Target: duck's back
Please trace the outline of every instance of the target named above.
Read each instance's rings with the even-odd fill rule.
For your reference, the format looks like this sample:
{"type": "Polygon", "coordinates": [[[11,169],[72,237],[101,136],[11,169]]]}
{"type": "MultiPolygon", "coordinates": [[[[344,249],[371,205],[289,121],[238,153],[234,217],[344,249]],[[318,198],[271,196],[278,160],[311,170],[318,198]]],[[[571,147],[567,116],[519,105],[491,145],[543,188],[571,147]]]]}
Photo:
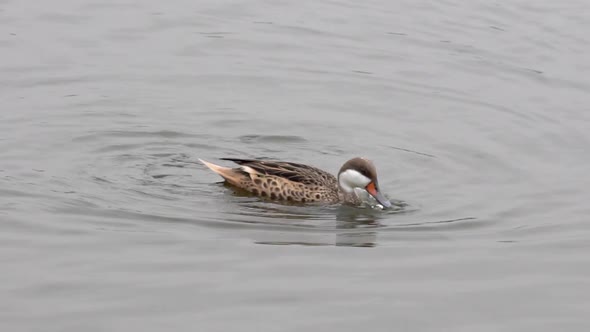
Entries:
{"type": "Polygon", "coordinates": [[[340,201],[339,190],[337,179],[332,174],[315,167],[302,164],[280,161],[255,160],[245,159],[223,158],[223,160],[228,160],[238,164],[242,167],[231,169],[234,176],[232,180],[217,172],[232,184],[259,196],[277,200],[307,203],[335,203],[340,201]],[[239,172],[240,176],[236,176],[239,172]]]}

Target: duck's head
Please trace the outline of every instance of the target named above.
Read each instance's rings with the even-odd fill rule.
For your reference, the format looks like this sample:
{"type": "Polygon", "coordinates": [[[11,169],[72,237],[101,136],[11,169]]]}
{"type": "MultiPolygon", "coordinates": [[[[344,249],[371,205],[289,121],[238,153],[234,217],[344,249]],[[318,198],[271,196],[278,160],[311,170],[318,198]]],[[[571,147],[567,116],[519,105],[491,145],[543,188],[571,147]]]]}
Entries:
{"type": "Polygon", "coordinates": [[[391,203],[383,196],[379,190],[376,168],[370,160],[357,157],[346,162],[341,168],[338,174],[338,181],[341,189],[348,193],[353,193],[356,188],[359,188],[365,190],[379,202],[385,208],[391,207],[391,203]]]}

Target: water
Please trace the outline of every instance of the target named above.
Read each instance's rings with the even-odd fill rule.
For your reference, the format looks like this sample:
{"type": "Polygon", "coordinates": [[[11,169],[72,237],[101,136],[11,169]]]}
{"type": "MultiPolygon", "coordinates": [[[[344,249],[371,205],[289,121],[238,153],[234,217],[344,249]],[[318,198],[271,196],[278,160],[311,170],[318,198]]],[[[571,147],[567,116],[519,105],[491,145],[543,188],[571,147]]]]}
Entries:
{"type": "Polygon", "coordinates": [[[364,328],[373,331],[584,331],[590,327],[589,241],[590,81],[588,4],[581,0],[565,2],[413,1],[317,1],[295,2],[257,1],[54,1],[50,2],[0,0],[0,96],[3,104],[0,119],[0,324],[3,331],[237,331],[357,331],[364,328]],[[339,207],[297,207],[268,203],[233,191],[197,162],[199,157],[214,162],[221,157],[266,157],[311,164],[335,173],[344,161],[359,154],[375,160],[382,188],[391,198],[407,202],[402,211],[377,211],[339,207]]]}

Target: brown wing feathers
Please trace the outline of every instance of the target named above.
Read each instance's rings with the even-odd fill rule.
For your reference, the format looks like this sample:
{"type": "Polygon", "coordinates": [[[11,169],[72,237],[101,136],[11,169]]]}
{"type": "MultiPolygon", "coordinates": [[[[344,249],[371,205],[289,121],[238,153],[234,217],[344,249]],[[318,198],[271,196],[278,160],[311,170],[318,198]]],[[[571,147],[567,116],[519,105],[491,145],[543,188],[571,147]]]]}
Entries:
{"type": "Polygon", "coordinates": [[[231,161],[243,167],[233,168],[222,167],[203,161],[206,165],[231,183],[255,194],[273,199],[277,199],[304,202],[321,201],[335,201],[337,197],[337,181],[335,177],[325,171],[306,165],[288,162],[265,160],[242,159],[236,158],[220,158],[224,160],[231,161]]]}
{"type": "Polygon", "coordinates": [[[332,175],[324,171],[307,165],[289,162],[282,162],[261,160],[226,158],[221,158],[222,160],[226,160],[234,162],[240,165],[247,166],[262,174],[280,177],[291,181],[305,184],[318,185],[324,184],[325,181],[329,181],[333,179],[332,175]],[[320,178],[316,178],[319,174],[320,178]]]}

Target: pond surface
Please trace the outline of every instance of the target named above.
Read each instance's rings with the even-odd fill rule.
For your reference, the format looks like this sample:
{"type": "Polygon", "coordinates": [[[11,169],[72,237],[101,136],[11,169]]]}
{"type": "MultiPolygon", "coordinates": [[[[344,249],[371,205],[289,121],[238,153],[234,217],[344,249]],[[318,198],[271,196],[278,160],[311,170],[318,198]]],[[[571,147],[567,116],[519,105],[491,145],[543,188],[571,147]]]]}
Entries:
{"type": "Polygon", "coordinates": [[[584,1],[406,1],[196,1],[0,0],[0,263],[0,326],[3,331],[510,331],[582,331],[590,329],[590,175],[590,37],[589,4],[584,1]],[[387,212],[338,206],[303,207],[275,204],[236,192],[198,162],[199,158],[226,165],[221,157],[263,157],[310,164],[334,173],[353,156],[364,156],[375,161],[382,190],[393,200],[406,202],[402,209],[387,212]]]}

